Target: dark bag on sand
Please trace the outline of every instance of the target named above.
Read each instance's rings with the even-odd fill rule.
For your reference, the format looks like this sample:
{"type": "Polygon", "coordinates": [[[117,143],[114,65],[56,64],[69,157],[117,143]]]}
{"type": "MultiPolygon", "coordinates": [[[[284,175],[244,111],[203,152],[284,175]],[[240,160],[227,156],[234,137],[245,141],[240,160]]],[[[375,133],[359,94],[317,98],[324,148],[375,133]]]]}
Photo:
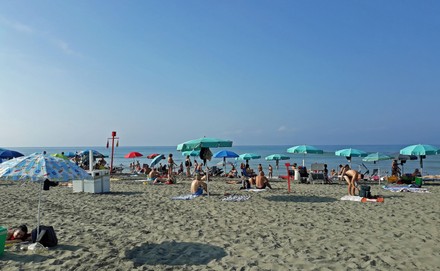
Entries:
{"type": "MultiPolygon", "coordinates": [[[[40,225],[39,230],[40,232],[45,231],[43,235],[39,241],[43,246],[48,247],[52,247],[57,246],[58,242],[54,228],[51,226],[46,226],[40,225]]],[[[32,237],[32,241],[33,243],[37,242],[37,228],[34,228],[31,233],[32,237]]]]}
{"type": "Polygon", "coordinates": [[[360,198],[361,197],[368,198],[372,198],[370,189],[372,188],[370,186],[362,185],[361,185],[359,193],[360,198]]]}

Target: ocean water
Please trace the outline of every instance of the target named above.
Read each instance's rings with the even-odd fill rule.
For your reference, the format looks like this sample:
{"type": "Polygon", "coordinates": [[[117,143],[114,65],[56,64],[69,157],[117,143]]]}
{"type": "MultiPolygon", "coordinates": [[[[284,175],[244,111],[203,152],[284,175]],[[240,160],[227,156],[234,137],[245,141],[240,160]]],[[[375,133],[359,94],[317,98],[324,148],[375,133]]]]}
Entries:
{"type": "MultiPolygon", "coordinates": [[[[338,150],[351,147],[365,151],[369,153],[378,152],[390,155],[397,153],[407,145],[354,145],[350,146],[334,145],[314,145],[323,150],[325,154],[307,154],[307,155],[287,153],[287,149],[293,145],[260,145],[258,146],[235,146],[226,149],[236,152],[237,154],[248,153],[254,153],[262,156],[258,159],[249,161],[250,166],[256,171],[258,164],[262,164],[263,168],[266,173],[269,163],[274,167],[274,175],[278,173],[275,167],[275,161],[266,161],[264,157],[277,153],[289,156],[291,160],[284,160],[279,162],[279,174],[286,175],[286,170],[285,163],[287,162],[291,164],[296,163],[301,166],[304,158],[305,167],[310,168],[311,163],[327,163],[329,171],[333,168],[337,170],[339,164],[347,164],[348,162],[345,157],[335,156],[334,152],[338,150]]],[[[166,156],[171,153],[177,165],[185,160],[181,153],[176,150],[176,146],[120,146],[115,148],[113,166],[123,165],[126,169],[132,161],[139,161],[141,165],[145,163],[149,164],[151,160],[146,158],[149,154],[156,153],[164,154],[166,156]],[[124,155],[133,151],[140,152],[144,157],[133,159],[124,158],[124,155]]],[[[22,152],[25,156],[32,153],[45,151],[50,154],[56,153],[81,151],[87,149],[94,149],[105,155],[111,156],[111,148],[96,146],[87,146],[83,147],[21,147],[7,148],[22,152]]],[[[382,174],[390,173],[392,160],[379,161],[375,164],[371,162],[363,162],[361,158],[354,157],[352,160],[352,168],[359,170],[363,173],[368,169],[372,172],[372,169],[379,168],[382,174]]],[[[423,160],[423,175],[431,174],[436,175],[440,175],[440,155],[432,155],[423,160]]],[[[412,173],[415,168],[420,168],[420,160],[407,161],[403,166],[404,173],[412,173]]],[[[222,159],[217,158],[213,158],[208,163],[208,167],[222,162],[222,159]]],[[[233,157],[226,160],[239,165],[242,161],[236,161],[233,157]]],[[[211,149],[213,154],[221,149],[211,149]]],[[[196,159],[200,161],[200,157],[192,157],[192,160],[196,159]]],[[[110,158],[106,158],[106,159],[110,165],[110,158]]]]}

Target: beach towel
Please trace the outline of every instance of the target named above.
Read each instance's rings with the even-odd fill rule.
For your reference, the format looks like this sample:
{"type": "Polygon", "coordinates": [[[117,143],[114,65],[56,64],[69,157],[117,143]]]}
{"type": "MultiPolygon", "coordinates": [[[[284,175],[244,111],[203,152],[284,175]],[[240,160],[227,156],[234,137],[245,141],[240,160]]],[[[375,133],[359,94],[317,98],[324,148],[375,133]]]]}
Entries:
{"type": "Polygon", "coordinates": [[[188,195],[184,195],[172,197],[171,199],[174,200],[191,200],[195,198],[200,196],[201,195],[189,194],[188,195]]]}
{"type": "Polygon", "coordinates": [[[384,198],[382,197],[372,198],[368,198],[357,196],[346,195],[342,197],[341,200],[346,201],[366,202],[380,202],[378,203],[384,202],[384,198]]]}
{"type": "Polygon", "coordinates": [[[247,195],[241,195],[231,194],[233,195],[224,196],[226,197],[222,198],[222,201],[233,202],[241,202],[249,200],[251,196],[247,195]]]}
{"type": "Polygon", "coordinates": [[[244,190],[240,190],[243,191],[258,192],[267,191],[267,189],[266,189],[242,189],[244,190]]]}
{"type": "Polygon", "coordinates": [[[430,193],[427,188],[422,188],[414,187],[410,185],[411,186],[383,186],[384,189],[393,192],[405,192],[422,193],[430,193]]]}

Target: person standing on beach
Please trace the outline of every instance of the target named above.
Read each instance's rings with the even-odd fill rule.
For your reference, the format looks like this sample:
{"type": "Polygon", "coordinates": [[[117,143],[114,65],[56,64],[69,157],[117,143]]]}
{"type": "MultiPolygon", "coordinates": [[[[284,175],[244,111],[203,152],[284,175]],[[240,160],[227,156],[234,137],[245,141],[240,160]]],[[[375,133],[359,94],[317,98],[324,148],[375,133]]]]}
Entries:
{"type": "Polygon", "coordinates": [[[191,176],[191,169],[192,163],[189,155],[187,155],[185,161],[186,172],[186,176],[189,177],[191,176]]]}
{"type": "Polygon", "coordinates": [[[361,174],[357,171],[352,169],[349,169],[343,172],[343,177],[347,183],[348,185],[348,194],[352,196],[355,196],[355,192],[357,189],[359,193],[359,189],[357,186],[357,181],[363,178],[363,174],[361,174]]]}
{"type": "Polygon", "coordinates": [[[271,178],[273,177],[273,166],[272,168],[271,164],[269,164],[268,169],[268,177],[271,178]]]}
{"type": "Polygon", "coordinates": [[[259,163],[257,170],[258,168],[258,172],[264,171],[263,170],[261,163],[260,165],[259,163]]]}
{"type": "Polygon", "coordinates": [[[168,157],[168,178],[172,178],[171,177],[173,173],[174,165],[176,165],[173,159],[173,155],[170,153],[168,157]]]}

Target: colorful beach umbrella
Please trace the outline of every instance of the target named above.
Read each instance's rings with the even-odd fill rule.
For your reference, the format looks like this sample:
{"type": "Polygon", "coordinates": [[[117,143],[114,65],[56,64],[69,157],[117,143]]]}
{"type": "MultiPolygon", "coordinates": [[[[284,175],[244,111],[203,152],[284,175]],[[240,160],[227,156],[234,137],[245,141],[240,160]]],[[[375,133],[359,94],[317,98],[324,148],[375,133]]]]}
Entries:
{"type": "Polygon", "coordinates": [[[5,149],[0,149],[0,159],[9,159],[19,157],[25,156],[23,154],[17,151],[5,149]]]}
{"type": "Polygon", "coordinates": [[[287,149],[288,154],[289,153],[292,153],[303,154],[303,168],[305,165],[305,158],[306,154],[323,154],[323,150],[322,150],[310,145],[298,145],[287,149]]]}
{"type": "Polygon", "coordinates": [[[232,151],[226,150],[222,150],[217,152],[212,156],[215,158],[223,158],[223,164],[225,175],[226,173],[226,158],[235,158],[239,156],[238,154],[232,151]]]}
{"type": "Polygon", "coordinates": [[[62,159],[69,160],[69,157],[66,156],[61,153],[56,153],[51,155],[54,157],[61,158],[62,159]]]}
{"type": "Polygon", "coordinates": [[[440,149],[434,146],[425,144],[417,144],[415,145],[411,145],[404,148],[400,150],[400,154],[407,155],[415,155],[419,156],[420,162],[421,171],[423,174],[423,159],[426,158],[426,155],[435,155],[439,153],[440,149]]]}

